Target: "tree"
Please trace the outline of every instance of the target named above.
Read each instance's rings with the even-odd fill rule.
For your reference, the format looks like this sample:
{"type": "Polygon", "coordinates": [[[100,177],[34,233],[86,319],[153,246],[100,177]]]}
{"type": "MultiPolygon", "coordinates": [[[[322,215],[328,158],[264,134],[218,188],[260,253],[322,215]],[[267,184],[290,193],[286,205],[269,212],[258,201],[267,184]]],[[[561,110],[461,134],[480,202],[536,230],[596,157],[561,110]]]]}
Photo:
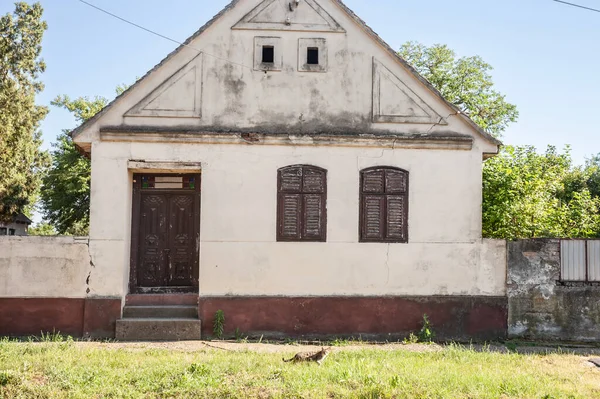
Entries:
{"type": "Polygon", "coordinates": [[[483,173],[483,233],[485,237],[510,239],[548,237],[590,238],[600,236],[600,198],[592,196],[587,186],[589,171],[573,167],[569,148],[562,154],[558,153],[555,147],[549,146],[544,154],[538,154],[533,146],[514,147],[506,146],[498,156],[487,161],[483,173]]]}
{"type": "Polygon", "coordinates": [[[57,235],[57,233],[53,226],[47,223],[40,223],[28,229],[28,235],[31,236],[52,236],[57,235]]]}
{"type": "MultiPolygon", "coordinates": [[[[80,154],[70,136],[68,130],[64,130],[53,145],[52,158],[52,164],[48,173],[44,176],[41,197],[41,205],[44,216],[44,220],[53,225],[60,234],[75,235],[83,236],[88,234],[89,220],[90,198],[91,164],[89,159],[80,154]]],[[[110,100],[99,96],[92,98],[80,97],[73,100],[64,94],[52,100],[52,105],[68,110],[73,114],[78,124],[85,122],[107,105],[110,100]]],[[[119,86],[116,91],[118,95],[125,90],[126,86],[119,86]]]]}
{"type": "Polygon", "coordinates": [[[0,18],[0,220],[11,220],[17,213],[25,211],[27,206],[34,203],[41,184],[41,173],[47,167],[49,159],[48,154],[40,149],[42,143],[39,125],[47,113],[47,107],[35,105],[35,96],[43,90],[43,85],[39,80],[39,76],[46,68],[45,63],[40,58],[42,38],[47,26],[46,22],[42,20],[43,9],[39,3],[29,5],[23,2],[17,2],[14,13],[8,13],[0,18]]]}
{"type": "Polygon", "coordinates": [[[493,68],[479,56],[456,58],[456,53],[445,45],[436,44],[430,47],[414,42],[407,42],[400,48],[399,55],[409,63],[439,91],[445,99],[454,104],[465,114],[483,129],[496,137],[500,137],[509,124],[517,120],[519,114],[515,105],[509,103],[505,100],[505,96],[493,89],[493,83],[490,72],[493,68]]]}

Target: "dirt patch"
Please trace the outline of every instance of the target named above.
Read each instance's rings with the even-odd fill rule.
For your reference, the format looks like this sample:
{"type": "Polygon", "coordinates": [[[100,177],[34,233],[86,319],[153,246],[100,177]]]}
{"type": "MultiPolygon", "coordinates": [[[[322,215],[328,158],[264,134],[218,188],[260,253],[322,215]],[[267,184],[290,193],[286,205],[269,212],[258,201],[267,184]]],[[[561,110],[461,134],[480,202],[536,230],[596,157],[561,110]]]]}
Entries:
{"type": "MultiPolygon", "coordinates": [[[[256,343],[242,343],[226,341],[179,341],[176,342],[77,342],[76,345],[82,348],[89,348],[137,350],[167,350],[187,352],[192,352],[204,350],[218,350],[238,352],[275,353],[288,353],[296,351],[307,351],[320,350],[322,346],[318,345],[286,344],[256,343]]],[[[332,347],[334,351],[352,351],[369,349],[387,351],[392,351],[401,350],[415,352],[435,352],[444,350],[444,347],[436,344],[407,344],[395,343],[393,344],[351,344],[332,347]]]]}

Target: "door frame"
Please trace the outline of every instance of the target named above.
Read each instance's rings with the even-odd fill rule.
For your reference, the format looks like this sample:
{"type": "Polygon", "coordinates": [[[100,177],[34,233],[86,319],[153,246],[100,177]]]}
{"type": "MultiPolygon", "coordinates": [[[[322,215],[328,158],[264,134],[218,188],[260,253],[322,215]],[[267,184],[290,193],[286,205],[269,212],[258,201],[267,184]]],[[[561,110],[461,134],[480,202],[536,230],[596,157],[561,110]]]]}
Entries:
{"type": "Polygon", "coordinates": [[[201,193],[202,177],[201,173],[156,173],[146,172],[144,173],[134,173],[133,178],[131,228],[131,239],[129,281],[129,292],[133,294],[154,294],[177,293],[199,293],[199,275],[201,212],[201,193]],[[140,241],[141,203],[142,191],[152,193],[175,194],[180,194],[183,192],[192,193],[194,196],[194,223],[196,246],[196,253],[194,258],[193,271],[193,285],[189,287],[139,287],[137,275],[139,266],[140,252],[140,241]],[[192,176],[196,178],[197,183],[194,190],[189,190],[151,189],[142,190],[141,183],[142,176],[167,177],[192,176]]]}

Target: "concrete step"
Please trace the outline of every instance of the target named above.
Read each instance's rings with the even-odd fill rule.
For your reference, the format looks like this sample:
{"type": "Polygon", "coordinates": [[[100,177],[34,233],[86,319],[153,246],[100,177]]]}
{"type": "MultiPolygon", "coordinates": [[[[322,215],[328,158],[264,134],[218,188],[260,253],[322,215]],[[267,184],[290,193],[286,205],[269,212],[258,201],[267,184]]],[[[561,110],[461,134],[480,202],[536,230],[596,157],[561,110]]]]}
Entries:
{"type": "Polygon", "coordinates": [[[198,306],[199,294],[129,294],[126,298],[126,305],[137,306],[198,306]]]}
{"type": "Polygon", "coordinates": [[[123,314],[123,318],[191,318],[198,319],[198,306],[130,306],[128,305],[124,307],[123,314]]]}
{"type": "Polygon", "coordinates": [[[116,339],[123,341],[169,341],[192,340],[201,340],[201,321],[197,319],[187,318],[172,319],[156,318],[125,318],[116,321],[116,339]]]}

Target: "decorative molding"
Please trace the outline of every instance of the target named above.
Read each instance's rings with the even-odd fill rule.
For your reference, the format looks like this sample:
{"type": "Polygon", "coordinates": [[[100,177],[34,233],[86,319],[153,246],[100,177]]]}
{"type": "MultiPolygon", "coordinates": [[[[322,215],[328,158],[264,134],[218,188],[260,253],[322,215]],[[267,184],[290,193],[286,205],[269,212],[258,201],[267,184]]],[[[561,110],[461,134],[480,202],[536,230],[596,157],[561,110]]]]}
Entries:
{"type": "Polygon", "coordinates": [[[232,29],[259,30],[298,31],[329,32],[345,33],[345,31],[333,17],[328,13],[314,0],[302,0],[296,5],[294,0],[265,0],[256,7],[232,27],[232,29]]]}
{"type": "Polygon", "coordinates": [[[199,173],[202,171],[202,164],[199,162],[182,162],[160,161],[136,160],[130,160],[128,163],[128,170],[134,173],[146,173],[150,171],[157,173],[183,172],[190,173],[194,172],[199,173]]]}
{"type": "Polygon", "coordinates": [[[434,124],[447,125],[447,121],[435,111],[420,97],[404,83],[398,77],[379,61],[373,57],[373,123],[403,123],[426,124],[434,124]]]}
{"type": "Polygon", "coordinates": [[[203,54],[201,53],[161,84],[140,102],[125,113],[124,117],[169,117],[192,118],[201,118],[202,114],[202,90],[203,54]],[[184,107],[181,104],[169,105],[169,95],[172,95],[171,99],[183,100],[187,102],[184,107]]]}
{"type": "Polygon", "coordinates": [[[111,131],[106,129],[100,133],[101,141],[110,142],[165,143],[199,144],[216,145],[269,145],[318,146],[353,147],[368,147],[398,149],[423,149],[446,150],[459,150],[470,151],[473,147],[473,138],[468,136],[444,135],[432,135],[370,134],[359,135],[307,134],[220,133],[216,132],[157,132],[147,131],[143,132],[111,131]]]}

